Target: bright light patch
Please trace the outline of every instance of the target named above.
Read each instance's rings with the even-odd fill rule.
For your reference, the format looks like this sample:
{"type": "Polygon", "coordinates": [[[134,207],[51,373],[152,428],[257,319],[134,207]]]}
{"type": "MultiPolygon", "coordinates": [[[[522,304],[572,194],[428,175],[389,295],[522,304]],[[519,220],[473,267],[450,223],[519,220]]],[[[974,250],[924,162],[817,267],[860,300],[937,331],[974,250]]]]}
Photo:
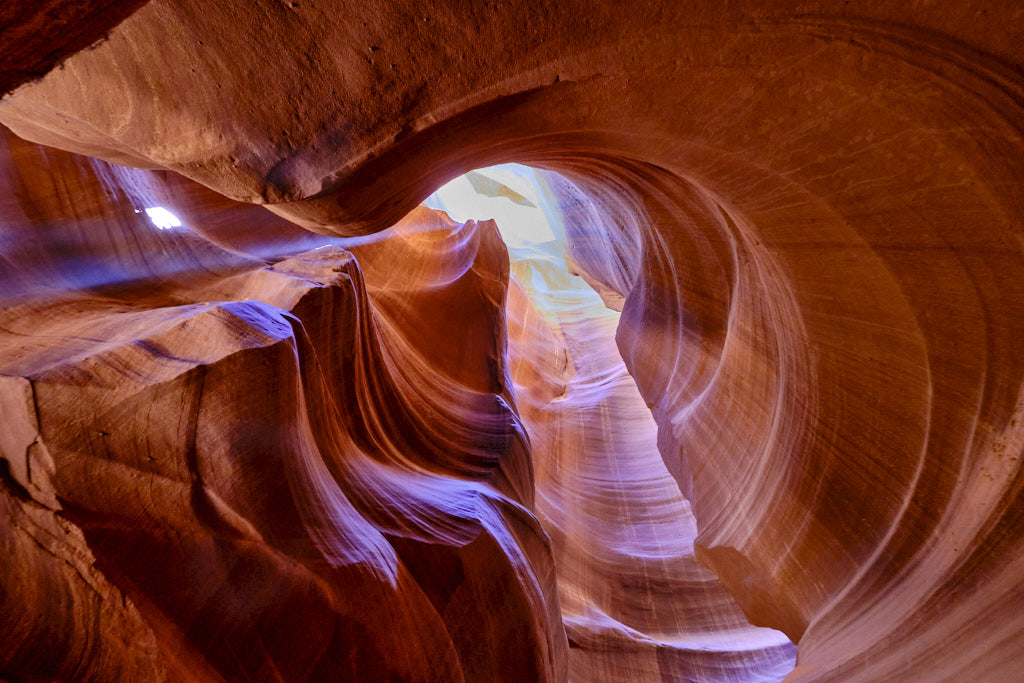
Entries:
{"type": "MultiPolygon", "coordinates": [[[[498,166],[479,168],[454,179],[437,190],[422,203],[429,208],[446,212],[457,224],[473,220],[493,219],[507,248],[511,275],[528,293],[538,313],[555,326],[563,324],[566,316],[588,316],[595,320],[599,317],[614,330],[620,315],[618,311],[607,307],[603,299],[582,277],[573,274],[569,267],[565,224],[559,200],[553,193],[546,173],[521,164],[503,164],[498,166]]],[[[572,185],[563,177],[560,181],[566,188],[572,185]]]]}
{"type": "Polygon", "coordinates": [[[509,247],[520,248],[551,242],[556,239],[548,217],[543,209],[538,185],[534,170],[528,167],[512,164],[502,166],[479,169],[454,179],[436,191],[425,203],[429,207],[446,211],[455,221],[462,222],[469,220],[494,219],[503,238],[509,247]]]}
{"type": "Polygon", "coordinates": [[[154,226],[160,229],[168,229],[182,226],[182,222],[174,215],[162,207],[150,207],[145,209],[145,212],[154,226]]]}

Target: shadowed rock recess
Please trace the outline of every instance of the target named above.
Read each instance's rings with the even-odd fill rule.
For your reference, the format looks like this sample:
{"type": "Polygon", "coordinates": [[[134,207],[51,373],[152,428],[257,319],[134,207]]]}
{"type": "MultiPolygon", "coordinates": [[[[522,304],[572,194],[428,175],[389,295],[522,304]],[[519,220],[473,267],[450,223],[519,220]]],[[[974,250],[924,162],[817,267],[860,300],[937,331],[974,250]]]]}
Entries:
{"type": "Polygon", "coordinates": [[[6,0],[0,19],[0,676],[8,681],[1024,681],[1024,6],[1011,2],[612,2],[351,2],[347,0],[6,0]],[[464,215],[444,198],[452,180],[503,215],[464,215]],[[533,225],[528,236],[506,231],[515,222],[533,225]]]}

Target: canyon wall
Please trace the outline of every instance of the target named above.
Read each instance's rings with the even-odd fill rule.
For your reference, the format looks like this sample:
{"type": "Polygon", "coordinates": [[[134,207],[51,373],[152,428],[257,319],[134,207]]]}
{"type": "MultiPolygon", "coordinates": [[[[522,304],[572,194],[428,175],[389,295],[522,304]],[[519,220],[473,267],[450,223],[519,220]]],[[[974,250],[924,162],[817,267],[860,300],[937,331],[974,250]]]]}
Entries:
{"type": "MultiPolygon", "coordinates": [[[[125,19],[131,2],[90,13],[89,26],[107,39],[69,57],[77,45],[16,2],[9,26],[33,36],[50,62],[8,68],[9,41],[0,55],[5,74],[2,230],[3,501],[3,674],[20,679],[360,679],[564,679],[588,623],[558,592],[559,522],[542,512],[552,440],[527,396],[553,378],[509,361],[528,313],[501,242],[488,223],[457,225],[415,206],[444,181],[476,167],[511,160],[550,170],[576,269],[622,311],[617,347],[656,425],[659,456],[692,509],[695,556],[718,577],[752,625],[782,630],[798,647],[793,680],[1017,680],[1024,653],[1024,423],[1024,140],[1024,11],[1008,3],[593,3],[506,2],[429,7],[400,3],[151,0],[125,19]],[[155,231],[139,210],[167,206],[189,230],[155,231]]],[[[666,662],[654,675],[685,676],[666,662]]],[[[720,678],[750,680],[756,667],[720,678]]]]}

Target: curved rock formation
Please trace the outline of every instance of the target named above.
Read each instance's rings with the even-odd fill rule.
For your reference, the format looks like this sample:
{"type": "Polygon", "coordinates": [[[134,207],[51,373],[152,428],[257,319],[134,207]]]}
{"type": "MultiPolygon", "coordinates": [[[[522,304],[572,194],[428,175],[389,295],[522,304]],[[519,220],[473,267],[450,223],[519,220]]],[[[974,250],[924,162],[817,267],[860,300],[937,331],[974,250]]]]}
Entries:
{"type": "Polygon", "coordinates": [[[656,425],[613,342],[619,318],[582,279],[570,277],[554,241],[510,252],[515,279],[507,303],[517,404],[532,442],[536,471],[537,512],[545,529],[552,535],[562,614],[570,644],[570,670],[573,680],[781,680],[793,667],[793,646],[781,633],[751,627],[721,582],[697,562],[694,554],[695,522],[692,512],[658,454],[656,425]]]}
{"type": "MultiPolygon", "coordinates": [[[[525,435],[503,396],[501,307],[507,274],[500,239],[466,228],[476,247],[459,238],[444,279],[426,269],[423,283],[403,279],[408,292],[424,288],[416,310],[481,295],[482,308],[465,311],[480,321],[447,378],[444,364],[393,333],[385,317],[377,318],[353,255],[330,245],[267,265],[221,252],[190,230],[168,235],[147,224],[123,191],[97,206],[96,178],[114,168],[50,151],[35,158],[62,192],[32,182],[6,209],[55,220],[51,246],[69,244],[64,265],[78,263],[71,238],[84,201],[110,222],[105,234],[129,241],[140,253],[109,251],[107,260],[128,274],[136,254],[149,278],[79,283],[61,294],[48,290],[7,299],[3,317],[4,416],[11,430],[4,443],[5,499],[13,524],[6,527],[3,671],[17,678],[375,680],[495,679],[511,669],[537,681],[565,678],[565,657],[547,537],[526,508],[533,491],[525,435]]],[[[429,213],[408,219],[417,227],[453,229],[429,213]]],[[[11,139],[17,157],[33,146],[11,139]]]]}
{"type": "MultiPolygon", "coordinates": [[[[121,23],[132,2],[91,14],[80,35],[109,37],[0,99],[0,122],[10,129],[2,159],[2,305],[3,529],[0,673],[17,679],[541,679],[664,676],[735,680],[782,675],[784,641],[762,642],[730,666],[738,646],[706,665],[675,654],[671,633],[757,631],[741,624],[711,575],[688,560],[630,563],[609,527],[581,524],[581,514],[638,528],[626,510],[677,510],[677,545],[696,529],[695,556],[718,577],[752,625],[782,630],[798,647],[791,680],[1016,680],[1024,635],[1024,238],[1024,21],[1014,4],[800,3],[548,3],[518,0],[469,7],[322,2],[150,0],[121,23]],[[650,459],[651,426],[633,396],[609,394],[630,433],[587,445],[600,401],[579,407],[557,350],[565,347],[581,381],[614,360],[605,346],[582,358],[570,351],[585,322],[557,316],[523,327],[539,309],[509,277],[506,255],[490,223],[453,224],[415,205],[449,178],[505,160],[547,169],[574,266],[622,315],[616,336],[623,359],[657,425],[656,448],[694,515],[650,459]],[[684,630],[614,599],[649,593],[685,612],[693,575],[721,610],[684,630]],[[611,494],[564,453],[592,453],[609,463],[636,455],[611,494]],[[190,229],[158,231],[144,217],[146,208],[166,207],[190,229]],[[614,585],[645,565],[646,583],[614,585]]],[[[39,13],[17,2],[3,34],[32,36],[51,56],[16,63],[8,40],[0,54],[5,90],[50,67],[86,39],[37,31],[39,13]]]]}

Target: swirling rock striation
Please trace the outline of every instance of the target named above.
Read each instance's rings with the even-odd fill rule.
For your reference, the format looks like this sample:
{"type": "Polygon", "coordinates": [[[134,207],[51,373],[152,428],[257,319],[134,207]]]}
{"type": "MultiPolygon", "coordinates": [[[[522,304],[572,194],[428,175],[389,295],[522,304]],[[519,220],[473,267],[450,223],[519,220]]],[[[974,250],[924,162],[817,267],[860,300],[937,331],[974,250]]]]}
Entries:
{"type": "Polygon", "coordinates": [[[552,489],[531,485],[532,455],[514,399],[501,309],[505,263],[493,233],[426,222],[445,238],[394,238],[401,259],[364,237],[365,285],[343,253],[297,257],[315,243],[296,226],[332,237],[370,235],[396,224],[439,184],[474,167],[514,160],[561,173],[571,261],[623,312],[616,337],[626,365],[656,422],[659,454],[694,512],[696,556],[721,579],[751,623],[783,630],[799,647],[791,680],[1018,679],[1024,623],[1024,289],[1024,89],[1021,8],[1005,3],[871,4],[595,2],[586,7],[521,0],[469,7],[321,2],[152,0],[110,31],[108,39],[0,100],[0,121],[22,138],[111,163],[7,140],[4,221],[3,393],[6,529],[5,600],[4,671],[47,678],[314,678],[337,670],[365,676],[504,677],[564,677],[567,668],[551,554],[535,515],[552,489]],[[153,233],[133,211],[164,204],[189,216],[195,232],[153,233]],[[424,282],[424,291],[403,292],[402,275],[424,282]]]}
{"type": "MultiPolygon", "coordinates": [[[[559,620],[548,539],[518,493],[533,496],[526,438],[506,399],[500,367],[501,307],[508,268],[497,235],[423,215],[423,226],[457,240],[463,267],[422,298],[482,296],[481,324],[464,347],[460,367],[474,383],[444,376],[445,365],[398,338],[384,336],[356,259],[332,244],[269,265],[225,252],[187,229],[172,234],[154,229],[121,191],[112,202],[97,201],[97,172],[115,172],[104,164],[53,151],[33,158],[63,192],[12,193],[8,210],[51,219],[51,243],[75,246],[26,272],[31,283],[79,262],[79,250],[104,248],[81,237],[83,214],[108,225],[90,233],[145,246],[143,253],[108,251],[106,264],[126,276],[122,282],[85,280],[63,290],[25,287],[5,301],[2,324],[5,443],[4,503],[12,520],[5,528],[3,671],[17,678],[173,680],[322,679],[485,680],[511,670],[541,680],[565,678],[565,641],[559,620]],[[131,257],[139,257],[150,278],[130,277],[131,257]],[[479,243],[471,251],[460,235],[479,243]]],[[[9,148],[24,160],[33,147],[11,138],[9,148]]]]}

